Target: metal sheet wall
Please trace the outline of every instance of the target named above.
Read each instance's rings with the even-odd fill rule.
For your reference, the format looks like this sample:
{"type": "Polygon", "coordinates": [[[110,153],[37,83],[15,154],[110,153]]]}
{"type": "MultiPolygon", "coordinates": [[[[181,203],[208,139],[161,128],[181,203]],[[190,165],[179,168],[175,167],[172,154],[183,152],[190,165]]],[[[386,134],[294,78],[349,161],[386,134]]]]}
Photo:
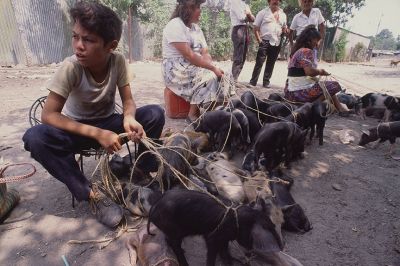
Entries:
{"type": "MultiPolygon", "coordinates": [[[[0,65],[13,65],[17,64],[32,65],[38,65],[56,63],[60,62],[66,57],[72,55],[71,38],[71,26],[68,11],[74,4],[78,0],[0,0],[0,65]]],[[[132,46],[133,50],[134,60],[143,60],[143,39],[141,25],[137,24],[134,30],[132,46]]],[[[126,23],[125,23],[122,37],[118,48],[128,57],[126,23]]],[[[152,51],[150,48],[145,58],[152,57],[152,51]]]]}
{"type": "Polygon", "coordinates": [[[26,65],[26,57],[18,29],[18,27],[15,16],[11,0],[1,0],[0,3],[0,65],[11,65],[21,63],[26,65]]]}
{"type": "Polygon", "coordinates": [[[0,27],[1,31],[11,32],[0,44],[0,64],[19,64],[34,65],[47,64],[61,61],[68,55],[72,53],[70,37],[71,37],[68,14],[67,13],[70,6],[76,1],[74,0],[1,0],[1,13],[6,13],[0,17],[0,27]],[[17,51],[17,56],[13,56],[13,51],[10,47],[17,51]]]}

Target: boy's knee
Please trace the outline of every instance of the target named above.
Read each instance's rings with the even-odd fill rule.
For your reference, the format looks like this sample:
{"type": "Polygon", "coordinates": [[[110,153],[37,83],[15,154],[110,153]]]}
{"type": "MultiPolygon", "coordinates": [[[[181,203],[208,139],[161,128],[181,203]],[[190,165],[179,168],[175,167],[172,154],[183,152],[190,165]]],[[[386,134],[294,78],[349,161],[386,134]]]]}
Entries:
{"type": "Polygon", "coordinates": [[[154,119],[157,124],[161,124],[164,125],[165,121],[165,112],[164,108],[163,108],[159,105],[153,105],[151,106],[154,119]]]}
{"type": "Polygon", "coordinates": [[[24,145],[25,150],[29,151],[33,148],[31,147],[37,146],[40,141],[42,138],[40,137],[44,134],[40,133],[42,132],[42,125],[38,125],[28,129],[24,134],[22,138],[24,145]]]}

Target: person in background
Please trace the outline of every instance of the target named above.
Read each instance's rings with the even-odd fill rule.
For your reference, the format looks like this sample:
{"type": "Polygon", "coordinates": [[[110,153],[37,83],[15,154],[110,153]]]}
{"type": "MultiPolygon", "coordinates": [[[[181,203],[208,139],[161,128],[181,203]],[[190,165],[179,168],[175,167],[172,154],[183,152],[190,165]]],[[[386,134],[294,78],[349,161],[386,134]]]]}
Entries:
{"type": "MultiPolygon", "coordinates": [[[[298,0],[299,6],[301,7],[302,11],[295,15],[290,26],[289,36],[289,40],[290,46],[292,49],[295,38],[300,35],[305,28],[309,25],[314,25],[319,31],[321,35],[322,40],[324,40],[326,30],[325,27],[325,20],[319,8],[313,8],[315,0],[298,0]]],[[[317,63],[318,59],[318,47],[314,49],[314,57],[317,63]]]]}
{"type": "MultiPolygon", "coordinates": [[[[85,149],[102,147],[109,153],[117,152],[122,148],[120,139],[118,135],[125,132],[130,140],[137,142],[144,137],[159,138],[165,122],[164,111],[159,105],[149,105],[137,108],[131,92],[129,76],[125,58],[122,54],[115,52],[122,33],[122,22],[115,12],[103,5],[96,2],[80,1],[69,11],[73,22],[72,37],[72,47],[75,55],[66,58],[51,80],[47,88],[49,92],[41,116],[42,123],[27,130],[23,136],[24,148],[54,177],[66,185],[74,197],[79,201],[89,201],[92,210],[98,220],[106,226],[115,227],[119,224],[123,217],[123,208],[107,197],[99,187],[89,181],[80,170],[78,163],[75,159],[75,154],[85,149]],[[123,114],[115,114],[115,97],[117,88],[122,101],[123,114]]],[[[142,162],[142,166],[154,165],[153,171],[157,171],[157,163],[155,158],[150,157],[142,162]]],[[[139,153],[143,150],[139,144],[139,153]]]]}
{"type": "Polygon", "coordinates": [[[324,100],[325,98],[320,83],[323,82],[323,85],[327,90],[332,99],[335,106],[341,116],[349,116],[349,110],[341,104],[336,96],[337,93],[341,91],[341,85],[336,81],[319,81],[314,77],[319,76],[327,76],[331,74],[323,69],[318,69],[314,59],[313,49],[316,48],[321,40],[321,35],[315,27],[314,25],[308,25],[298,37],[291,52],[288,68],[288,78],[284,90],[286,99],[295,102],[312,102],[316,100],[324,100]]]}
{"type": "Polygon", "coordinates": [[[263,87],[266,88],[270,87],[270,79],[272,75],[275,63],[279,54],[281,46],[282,35],[287,33],[287,20],[286,15],[280,7],[280,0],[268,0],[268,6],[257,14],[254,24],[254,33],[259,46],[257,54],[256,61],[250,82],[250,85],[256,86],[262,67],[266,59],[266,61],[263,78],[263,87]]]}
{"type": "Polygon", "coordinates": [[[215,65],[208,51],[207,45],[202,31],[198,24],[200,19],[201,11],[200,5],[206,0],[179,0],[169,22],[168,22],[163,31],[162,50],[163,61],[162,62],[162,70],[165,86],[188,102],[190,102],[190,107],[187,120],[190,124],[199,117],[200,113],[199,106],[217,101],[224,92],[219,85],[219,79],[224,75],[224,71],[215,65]]]}
{"type": "Polygon", "coordinates": [[[249,29],[248,22],[254,22],[255,18],[251,12],[250,7],[246,4],[244,0],[231,0],[230,15],[231,22],[232,28],[231,39],[233,43],[233,53],[232,74],[235,81],[237,81],[245,62],[248,49],[249,39],[250,41],[249,29]]]}

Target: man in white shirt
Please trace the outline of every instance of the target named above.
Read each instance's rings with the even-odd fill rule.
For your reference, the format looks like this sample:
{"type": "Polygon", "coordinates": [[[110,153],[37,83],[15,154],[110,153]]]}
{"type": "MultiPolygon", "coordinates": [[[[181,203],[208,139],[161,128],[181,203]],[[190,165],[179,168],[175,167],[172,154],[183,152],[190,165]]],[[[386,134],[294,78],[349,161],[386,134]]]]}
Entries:
{"type": "MultiPolygon", "coordinates": [[[[309,25],[313,25],[317,28],[321,35],[321,40],[324,41],[325,31],[325,20],[321,13],[320,9],[316,8],[313,8],[314,0],[298,0],[299,4],[302,9],[302,11],[295,15],[292,22],[290,26],[289,38],[290,46],[293,47],[293,42],[296,36],[299,36],[302,31],[309,25]]],[[[315,50],[315,57],[317,60],[317,50],[315,50]]]]}
{"type": "Polygon", "coordinates": [[[257,14],[254,24],[254,31],[256,39],[259,44],[255,65],[250,82],[251,85],[256,86],[262,66],[266,60],[265,68],[263,78],[263,87],[268,88],[270,84],[270,80],[274,67],[276,61],[280,52],[282,35],[287,33],[287,20],[286,15],[279,6],[281,0],[268,0],[268,6],[257,14]]]}
{"type": "Polygon", "coordinates": [[[254,21],[254,17],[251,12],[250,7],[246,4],[244,0],[231,0],[230,14],[232,29],[231,37],[233,44],[234,52],[233,50],[233,55],[232,74],[235,81],[237,81],[246,59],[246,55],[248,50],[249,37],[249,33],[247,23],[254,21]]]}

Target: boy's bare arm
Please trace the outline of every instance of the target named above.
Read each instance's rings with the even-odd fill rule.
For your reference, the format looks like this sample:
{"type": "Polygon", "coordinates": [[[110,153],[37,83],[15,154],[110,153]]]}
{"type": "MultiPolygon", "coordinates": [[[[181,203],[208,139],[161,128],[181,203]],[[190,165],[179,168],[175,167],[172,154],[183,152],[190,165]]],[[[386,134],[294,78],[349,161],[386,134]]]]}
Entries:
{"type": "Polygon", "coordinates": [[[128,133],[128,138],[133,141],[137,142],[140,138],[146,137],[146,133],[145,133],[142,125],[135,119],[136,109],[136,105],[131,92],[130,85],[128,84],[118,89],[121,97],[123,108],[123,112],[124,118],[123,125],[126,133],[128,133]]]}
{"type": "Polygon", "coordinates": [[[93,126],[81,123],[69,118],[61,113],[63,107],[66,101],[66,99],[59,95],[51,91],[48,96],[44,107],[42,113],[41,119],[43,123],[72,133],[92,138],[98,141],[102,147],[106,149],[109,153],[120,150],[122,147],[119,142],[119,138],[117,134],[113,132],[108,130],[104,130],[93,126]]]}

